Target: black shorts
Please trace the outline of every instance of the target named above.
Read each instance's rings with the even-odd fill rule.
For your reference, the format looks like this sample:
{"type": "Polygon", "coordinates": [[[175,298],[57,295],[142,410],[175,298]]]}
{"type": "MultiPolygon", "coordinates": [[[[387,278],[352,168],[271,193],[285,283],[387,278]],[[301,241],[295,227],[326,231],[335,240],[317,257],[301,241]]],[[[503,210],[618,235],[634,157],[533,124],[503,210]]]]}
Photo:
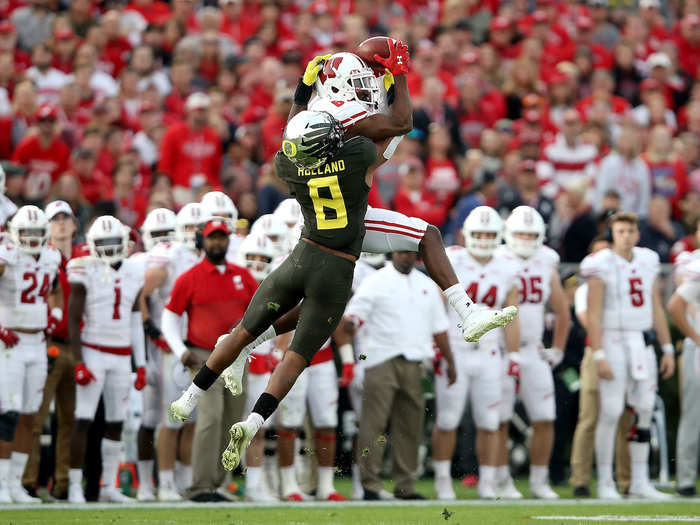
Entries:
{"type": "Polygon", "coordinates": [[[296,246],[287,259],[262,282],[246,311],[241,323],[243,327],[255,337],[259,335],[278,319],[302,301],[299,320],[289,349],[301,355],[310,363],[315,354],[332,334],[341,319],[350,296],[355,264],[350,260],[327,252],[309,243],[302,240],[296,246]]]}

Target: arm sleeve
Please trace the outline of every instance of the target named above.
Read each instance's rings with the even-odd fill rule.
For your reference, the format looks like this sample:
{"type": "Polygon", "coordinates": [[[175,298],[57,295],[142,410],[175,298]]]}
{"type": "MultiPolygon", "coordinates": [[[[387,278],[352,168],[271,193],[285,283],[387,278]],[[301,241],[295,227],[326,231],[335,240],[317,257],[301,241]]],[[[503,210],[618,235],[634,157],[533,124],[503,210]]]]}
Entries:
{"type": "Polygon", "coordinates": [[[145,338],[141,320],[141,311],[131,312],[131,321],[130,325],[131,331],[131,340],[132,350],[135,366],[138,368],[145,366],[145,338]]]}
{"type": "Polygon", "coordinates": [[[574,310],[577,315],[581,315],[587,311],[587,292],[588,288],[586,284],[579,286],[575,292],[574,299],[574,310]]]}
{"type": "Polygon", "coordinates": [[[182,340],[180,335],[181,331],[182,317],[167,309],[167,308],[163,310],[161,322],[161,328],[163,336],[173,353],[180,358],[187,350],[187,348],[182,340]]]}

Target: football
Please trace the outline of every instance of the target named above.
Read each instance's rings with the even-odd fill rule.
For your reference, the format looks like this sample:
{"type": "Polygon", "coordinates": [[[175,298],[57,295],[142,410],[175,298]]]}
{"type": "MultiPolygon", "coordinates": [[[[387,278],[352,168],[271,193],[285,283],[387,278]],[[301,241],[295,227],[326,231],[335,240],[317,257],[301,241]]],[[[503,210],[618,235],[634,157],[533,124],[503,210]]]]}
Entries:
{"type": "Polygon", "coordinates": [[[359,56],[372,68],[377,72],[384,74],[384,67],[375,60],[373,56],[378,55],[383,58],[388,58],[390,54],[389,47],[389,43],[392,39],[385,37],[380,36],[370,38],[360,43],[355,52],[359,56]]]}

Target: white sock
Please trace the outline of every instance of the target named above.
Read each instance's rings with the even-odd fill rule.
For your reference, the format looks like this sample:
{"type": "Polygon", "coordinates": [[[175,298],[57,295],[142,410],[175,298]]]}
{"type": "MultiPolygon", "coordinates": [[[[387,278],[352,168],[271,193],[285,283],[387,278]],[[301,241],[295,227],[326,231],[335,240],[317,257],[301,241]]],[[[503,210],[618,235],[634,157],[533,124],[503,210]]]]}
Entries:
{"type": "Polygon", "coordinates": [[[246,425],[251,425],[254,430],[253,434],[257,433],[257,432],[263,425],[265,421],[261,415],[253,411],[246,420],[246,425]]]}
{"type": "Polygon", "coordinates": [[[282,494],[285,497],[293,493],[301,493],[296,477],[296,473],[294,465],[286,467],[280,467],[280,478],[281,482],[282,494]]]}
{"type": "Polygon", "coordinates": [[[246,469],[245,478],[246,484],[245,482],[246,491],[254,489],[259,489],[263,483],[261,483],[262,477],[262,466],[251,466],[246,469]]]}
{"type": "Polygon", "coordinates": [[[116,485],[116,480],[119,464],[121,458],[122,442],[109,439],[103,438],[101,446],[103,471],[102,476],[103,484],[105,489],[115,489],[116,485]]]}
{"type": "Polygon", "coordinates": [[[481,466],[480,464],[479,469],[479,484],[482,484],[486,486],[493,486],[494,484],[496,472],[496,467],[487,465],[481,466]]]}
{"type": "Polygon", "coordinates": [[[21,481],[28,459],[28,454],[13,451],[11,454],[10,463],[10,485],[16,487],[21,487],[21,481]]]}
{"type": "Polygon", "coordinates": [[[508,481],[511,477],[509,467],[506,465],[496,466],[496,472],[495,479],[497,484],[502,484],[508,481]]]}
{"type": "Polygon", "coordinates": [[[635,487],[649,483],[648,461],[649,451],[649,443],[629,442],[629,449],[631,465],[631,485],[635,486],[635,487]]]}
{"type": "Polygon", "coordinates": [[[317,470],[318,475],[318,479],[317,492],[319,494],[321,499],[326,499],[331,493],[335,492],[333,480],[334,480],[334,471],[333,467],[325,467],[319,466],[317,470]]]}
{"type": "Polygon", "coordinates": [[[175,485],[182,493],[188,489],[192,486],[192,466],[187,464],[176,462],[176,466],[179,463],[180,467],[176,469],[174,474],[175,480],[175,485]]]}
{"type": "Polygon", "coordinates": [[[137,468],[139,480],[139,485],[146,487],[152,490],[153,486],[153,481],[152,477],[154,462],[154,460],[138,460],[137,464],[137,468]]]}
{"type": "Polygon", "coordinates": [[[0,487],[7,487],[9,483],[10,471],[10,458],[6,459],[0,459],[0,487]]]}
{"type": "Polygon", "coordinates": [[[433,460],[433,466],[434,470],[436,479],[439,478],[450,478],[450,474],[451,460],[433,460]]]}
{"type": "Polygon", "coordinates": [[[541,466],[531,465],[530,470],[529,482],[531,487],[534,486],[539,487],[547,484],[548,478],[548,466],[541,466]]]}
{"type": "Polygon", "coordinates": [[[69,485],[82,485],[83,473],[82,469],[78,468],[69,468],[69,485]]]}
{"type": "Polygon", "coordinates": [[[357,464],[352,464],[352,477],[353,497],[357,497],[360,498],[364,496],[364,490],[362,486],[361,480],[360,469],[357,464]]]}
{"type": "Polygon", "coordinates": [[[175,489],[174,475],[173,470],[163,470],[159,472],[159,486],[162,488],[167,488],[173,490],[175,489]]]}
{"type": "Polygon", "coordinates": [[[467,295],[464,289],[459,282],[443,291],[443,293],[452,307],[457,313],[462,321],[464,321],[468,315],[469,308],[472,306],[473,302],[467,295]]]}

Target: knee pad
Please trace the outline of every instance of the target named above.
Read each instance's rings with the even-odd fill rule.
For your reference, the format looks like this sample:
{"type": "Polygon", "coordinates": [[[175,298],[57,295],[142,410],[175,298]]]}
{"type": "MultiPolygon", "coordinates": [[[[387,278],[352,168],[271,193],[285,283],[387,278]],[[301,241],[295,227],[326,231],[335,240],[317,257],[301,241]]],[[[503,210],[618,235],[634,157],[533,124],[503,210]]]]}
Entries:
{"type": "Polygon", "coordinates": [[[19,417],[19,413],[16,411],[9,411],[4,413],[0,414],[0,441],[10,442],[14,441],[16,427],[19,417]]]}

